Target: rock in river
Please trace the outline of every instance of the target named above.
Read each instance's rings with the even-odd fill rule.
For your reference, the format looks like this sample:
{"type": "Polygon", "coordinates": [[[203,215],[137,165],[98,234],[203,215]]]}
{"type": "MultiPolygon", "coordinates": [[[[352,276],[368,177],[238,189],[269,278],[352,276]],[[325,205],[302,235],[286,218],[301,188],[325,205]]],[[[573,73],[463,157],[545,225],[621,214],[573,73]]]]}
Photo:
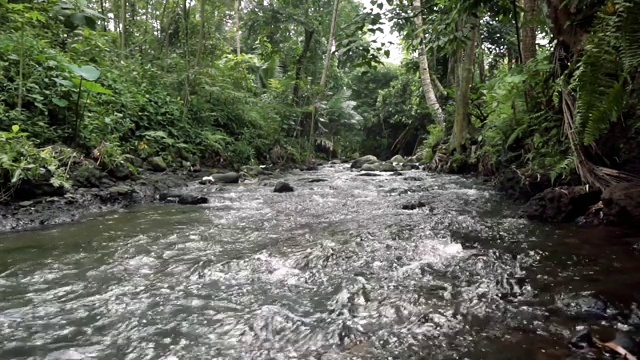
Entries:
{"type": "Polygon", "coordinates": [[[178,199],[177,203],[183,205],[197,205],[204,204],[208,203],[208,199],[206,197],[194,195],[192,194],[183,194],[178,197],[178,199]]]}
{"type": "Polygon", "coordinates": [[[176,203],[182,205],[197,205],[204,204],[208,203],[208,198],[192,194],[170,193],[161,193],[159,196],[159,200],[166,203],[176,203]]]}
{"type": "Polygon", "coordinates": [[[400,155],[396,155],[390,159],[390,162],[393,163],[397,163],[402,164],[406,162],[406,160],[400,155]]]}
{"type": "Polygon", "coordinates": [[[421,201],[413,201],[404,204],[400,207],[404,210],[417,210],[415,209],[426,207],[427,205],[425,202],[421,201]]]}
{"type": "Polygon", "coordinates": [[[384,163],[380,165],[380,171],[385,172],[393,172],[397,171],[396,167],[393,164],[389,163],[384,163]]]}
{"type": "Polygon", "coordinates": [[[366,177],[376,177],[383,176],[382,174],[371,172],[363,172],[358,174],[355,176],[366,177]]]}
{"type": "Polygon", "coordinates": [[[380,164],[378,163],[372,163],[370,164],[366,164],[362,165],[361,170],[362,171],[368,172],[375,171],[380,171],[380,164]]]}
{"type": "Polygon", "coordinates": [[[589,190],[586,186],[549,188],[541,193],[534,196],[525,206],[525,214],[528,219],[549,222],[570,222],[575,220],[580,216],[585,214],[591,206],[597,203],[600,199],[600,191],[589,190]]]}
{"type": "Polygon", "coordinates": [[[152,170],[156,172],[163,172],[167,170],[168,168],[165,162],[162,158],[162,157],[157,156],[159,157],[154,157],[150,158],[147,160],[147,164],[150,168],[152,170]]]}
{"type": "Polygon", "coordinates": [[[294,188],[288,183],[283,181],[278,181],[275,185],[273,192],[278,193],[294,192],[294,188]]]}
{"type": "Polygon", "coordinates": [[[225,183],[229,184],[234,183],[239,183],[240,177],[239,173],[233,172],[227,172],[229,173],[217,174],[213,174],[207,177],[203,177],[199,183],[203,185],[215,183],[225,183]]]}
{"type": "Polygon", "coordinates": [[[371,155],[367,155],[357,159],[352,162],[351,167],[353,169],[359,169],[363,167],[363,165],[367,164],[371,164],[378,163],[379,161],[375,156],[371,155]]]}
{"type": "Polygon", "coordinates": [[[640,219],[640,186],[636,184],[616,184],[605,190],[602,196],[603,212],[604,217],[610,222],[628,225],[632,225],[637,224],[640,219]]]}

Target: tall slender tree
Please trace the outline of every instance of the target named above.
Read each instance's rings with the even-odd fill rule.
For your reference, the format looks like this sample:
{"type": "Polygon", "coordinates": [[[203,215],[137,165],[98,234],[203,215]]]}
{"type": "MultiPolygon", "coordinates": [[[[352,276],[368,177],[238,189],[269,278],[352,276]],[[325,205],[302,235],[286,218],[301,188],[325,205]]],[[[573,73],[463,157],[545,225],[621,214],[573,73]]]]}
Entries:
{"type": "Polygon", "coordinates": [[[477,15],[472,14],[467,17],[467,25],[470,38],[463,55],[460,68],[459,85],[456,98],[456,110],[453,130],[450,143],[450,148],[458,151],[462,150],[462,148],[468,141],[472,127],[469,114],[470,102],[470,92],[473,79],[476,48],[479,37],[479,19],[477,15]]]}
{"type": "Polygon", "coordinates": [[[413,5],[416,13],[414,19],[416,27],[416,32],[419,43],[418,50],[418,54],[420,66],[420,74],[422,82],[422,89],[427,104],[431,110],[438,124],[443,125],[444,123],[444,114],[437,99],[433,84],[432,83],[428,59],[425,48],[424,43],[425,42],[422,15],[423,10],[421,0],[413,0],[413,5]]]}
{"type": "Polygon", "coordinates": [[[522,26],[522,51],[523,63],[526,63],[535,58],[537,53],[536,42],[537,34],[535,20],[537,13],[538,6],[537,1],[539,0],[522,0],[524,10],[522,26]]]}
{"type": "MultiPolygon", "coordinates": [[[[338,12],[340,4],[340,0],[334,0],[331,20],[329,37],[327,43],[327,48],[320,83],[320,95],[322,96],[326,89],[327,82],[331,61],[332,56],[334,49],[335,38],[336,36],[338,12]]],[[[310,137],[310,142],[314,142],[315,129],[315,125],[317,113],[317,104],[314,104],[311,118],[310,137]]]]}

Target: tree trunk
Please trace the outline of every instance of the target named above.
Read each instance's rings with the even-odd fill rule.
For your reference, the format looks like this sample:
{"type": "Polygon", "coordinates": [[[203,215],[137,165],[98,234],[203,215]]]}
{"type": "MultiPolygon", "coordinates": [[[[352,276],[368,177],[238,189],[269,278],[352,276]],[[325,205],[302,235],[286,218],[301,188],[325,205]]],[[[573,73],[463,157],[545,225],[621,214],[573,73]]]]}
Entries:
{"type": "Polygon", "coordinates": [[[523,0],[524,14],[522,28],[522,48],[523,64],[525,64],[529,61],[536,58],[537,53],[536,44],[537,32],[535,22],[535,17],[537,13],[537,0],[523,0]]]}
{"type": "Polygon", "coordinates": [[[205,36],[206,20],[205,22],[206,16],[206,0],[200,0],[200,31],[199,36],[197,53],[196,54],[195,67],[198,68],[200,63],[202,54],[204,47],[205,36]]]}
{"type": "Polygon", "coordinates": [[[333,46],[335,41],[337,21],[337,15],[339,7],[340,0],[334,0],[334,6],[332,15],[330,32],[327,46],[327,50],[322,74],[320,84],[321,90],[325,89],[330,66],[333,49],[333,46]]]}
{"type": "Polygon", "coordinates": [[[484,52],[482,48],[481,44],[478,44],[478,49],[476,50],[477,54],[477,61],[479,80],[482,83],[484,83],[486,79],[486,67],[484,57],[484,52]]]}
{"type": "Polygon", "coordinates": [[[424,46],[424,37],[422,29],[423,24],[421,11],[422,7],[421,0],[414,0],[413,5],[418,14],[414,18],[415,24],[417,28],[417,32],[420,43],[419,45],[418,54],[420,65],[420,74],[422,82],[422,87],[426,102],[433,114],[437,124],[442,125],[444,124],[444,114],[439,104],[432,84],[427,55],[424,46]]]}
{"type": "Polygon", "coordinates": [[[189,15],[188,0],[183,0],[183,15],[184,37],[185,64],[184,90],[183,109],[183,121],[185,121],[187,117],[190,104],[190,70],[189,33],[189,15]]]}
{"type": "MultiPolygon", "coordinates": [[[[321,77],[320,84],[320,94],[323,94],[325,90],[329,72],[335,39],[337,26],[337,18],[340,0],[334,0],[334,4],[331,22],[330,31],[329,37],[327,43],[327,47],[323,70],[321,77]]],[[[310,143],[313,144],[314,139],[315,127],[315,123],[317,111],[316,103],[312,108],[311,124],[310,129],[310,143]]]]}
{"type": "Polygon", "coordinates": [[[443,96],[447,94],[444,88],[437,78],[437,77],[430,69],[430,75],[431,81],[437,95],[443,96]]]}
{"type": "Polygon", "coordinates": [[[512,7],[515,26],[516,37],[517,43],[517,59],[516,63],[518,64],[522,64],[523,62],[522,45],[520,28],[519,15],[517,4],[518,0],[512,0],[512,7]]]}
{"type": "Polygon", "coordinates": [[[449,56],[448,60],[447,79],[447,86],[450,88],[455,87],[457,83],[456,79],[457,77],[456,70],[457,58],[457,53],[449,56]]]}
{"type": "Polygon", "coordinates": [[[241,55],[241,35],[240,18],[241,4],[241,0],[235,0],[235,12],[236,34],[236,55],[239,56],[241,55]]]}
{"type": "Polygon", "coordinates": [[[302,102],[300,98],[300,91],[302,75],[304,71],[304,67],[306,63],[307,58],[311,48],[311,44],[315,31],[311,30],[305,28],[305,38],[303,48],[301,52],[296,61],[295,68],[295,77],[292,94],[294,104],[298,107],[302,107],[302,102]]]}
{"type": "Polygon", "coordinates": [[[469,19],[469,30],[471,34],[470,40],[465,50],[460,73],[460,85],[458,89],[456,100],[456,110],[453,130],[450,145],[450,149],[460,151],[467,142],[471,131],[472,126],[469,115],[470,99],[470,89],[472,84],[474,71],[475,54],[479,33],[479,20],[477,16],[471,15],[469,19]]]}
{"type": "Polygon", "coordinates": [[[108,31],[109,17],[107,13],[106,15],[105,9],[105,5],[104,0],[100,0],[100,11],[102,16],[104,16],[103,27],[104,32],[108,31]]]}
{"type": "Polygon", "coordinates": [[[126,0],[119,0],[121,1],[120,12],[120,24],[121,28],[120,39],[120,47],[121,55],[124,56],[124,54],[126,46],[126,22],[127,24],[126,17],[126,0]]]}

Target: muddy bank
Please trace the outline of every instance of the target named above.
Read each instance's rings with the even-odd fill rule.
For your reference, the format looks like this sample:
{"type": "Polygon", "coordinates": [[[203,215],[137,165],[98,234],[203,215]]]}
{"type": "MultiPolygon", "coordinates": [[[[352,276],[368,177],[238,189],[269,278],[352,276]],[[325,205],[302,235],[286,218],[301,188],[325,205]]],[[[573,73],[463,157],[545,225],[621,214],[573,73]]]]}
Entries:
{"type": "Polygon", "coordinates": [[[27,184],[17,191],[11,201],[0,204],[0,232],[28,230],[43,226],[74,222],[96,213],[126,208],[135,205],[158,202],[173,203],[184,205],[199,205],[208,201],[205,197],[197,196],[192,188],[199,185],[222,187],[248,181],[255,182],[260,178],[276,178],[285,173],[317,169],[317,164],[283,167],[246,166],[239,173],[226,169],[190,167],[168,169],[164,167],[146,167],[137,170],[135,174],[126,171],[116,172],[102,172],[91,166],[85,166],[74,169],[71,175],[74,186],[70,189],[55,188],[47,184],[27,184]]]}
{"type": "Polygon", "coordinates": [[[571,178],[553,181],[548,175],[530,174],[521,173],[513,169],[506,169],[495,175],[492,179],[499,191],[505,194],[510,198],[522,204],[522,215],[530,220],[551,223],[575,223],[582,226],[635,226],[640,220],[640,184],[614,184],[603,191],[582,184],[577,174],[571,178]]]}
{"type": "Polygon", "coordinates": [[[72,222],[79,220],[86,215],[102,211],[115,210],[158,200],[159,195],[170,190],[187,187],[189,183],[196,181],[206,172],[196,173],[181,171],[166,171],[161,173],[143,170],[132,179],[122,180],[108,178],[93,187],[74,186],[71,190],[61,193],[44,193],[43,196],[19,197],[8,203],[0,204],[0,232],[32,229],[41,226],[72,222]]]}

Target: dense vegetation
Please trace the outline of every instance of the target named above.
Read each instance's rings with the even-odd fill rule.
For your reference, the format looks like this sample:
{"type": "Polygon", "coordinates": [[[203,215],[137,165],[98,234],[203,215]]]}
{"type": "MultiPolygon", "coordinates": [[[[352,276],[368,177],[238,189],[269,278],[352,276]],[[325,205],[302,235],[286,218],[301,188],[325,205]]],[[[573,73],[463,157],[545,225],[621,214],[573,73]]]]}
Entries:
{"type": "Polygon", "coordinates": [[[69,165],[81,158],[94,158],[105,172],[137,159],[160,155],[171,164],[185,162],[234,167],[258,162],[297,163],[319,156],[424,154],[423,162],[448,171],[476,171],[490,176],[505,169],[516,169],[522,174],[543,174],[558,182],[577,173],[583,182],[602,188],[616,182],[633,179],[640,163],[638,147],[638,100],[640,60],[640,3],[629,0],[512,0],[490,1],[430,0],[372,1],[340,0],[208,1],[166,0],[34,1],[0,0],[0,159],[0,180],[5,198],[24,181],[49,181],[58,186],[68,186],[69,165]],[[384,22],[399,32],[405,56],[400,65],[384,64],[390,50],[372,36],[382,32],[384,22]]]}

